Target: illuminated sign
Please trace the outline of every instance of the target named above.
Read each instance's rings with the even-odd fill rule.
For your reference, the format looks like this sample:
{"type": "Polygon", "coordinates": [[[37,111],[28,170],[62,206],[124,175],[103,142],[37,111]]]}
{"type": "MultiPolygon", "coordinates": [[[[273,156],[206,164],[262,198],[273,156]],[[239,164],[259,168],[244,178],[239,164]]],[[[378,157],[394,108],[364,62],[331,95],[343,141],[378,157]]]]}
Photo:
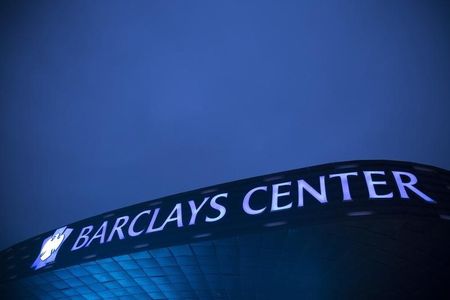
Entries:
{"type": "MultiPolygon", "coordinates": [[[[188,200],[186,205],[182,203],[176,203],[168,215],[162,216],[159,208],[144,210],[133,216],[126,215],[116,218],[113,222],[105,221],[96,229],[92,224],[81,229],[76,240],[71,249],[73,251],[89,247],[94,243],[101,244],[109,243],[114,239],[123,240],[145,234],[150,234],[154,232],[163,231],[169,223],[174,223],[179,228],[196,225],[196,222],[216,223],[226,216],[227,211],[228,191],[209,197],[205,197],[199,202],[188,200]],[[211,209],[211,214],[205,213],[201,219],[197,216],[207,208],[211,209]],[[145,226],[135,226],[139,220],[145,220],[145,226]],[[188,210],[184,215],[183,210],[188,210]]],[[[335,173],[321,176],[309,182],[301,178],[295,181],[287,181],[269,185],[265,184],[253,188],[246,192],[242,200],[241,208],[249,216],[258,215],[265,212],[274,213],[278,211],[303,207],[306,193],[320,203],[324,205],[328,203],[326,183],[330,180],[337,180],[341,187],[342,201],[353,201],[349,177],[361,176],[356,172],[348,172],[346,173],[335,173]],[[266,194],[267,201],[254,201],[255,193],[266,194]],[[297,193],[293,196],[292,189],[293,185],[297,186],[297,193]],[[319,188],[315,188],[312,181],[319,184],[319,188]]],[[[414,194],[427,203],[435,203],[437,202],[416,187],[418,180],[416,176],[410,172],[392,171],[395,182],[395,188],[400,194],[400,198],[410,199],[410,194],[414,194]]],[[[393,191],[381,193],[378,188],[382,186],[387,186],[385,171],[362,171],[368,192],[369,199],[392,199],[394,195],[393,191]]]]}
{"type": "Polygon", "coordinates": [[[450,175],[448,171],[430,166],[394,161],[353,161],[306,168],[251,178],[209,187],[141,203],[80,221],[46,234],[43,243],[41,237],[27,241],[4,251],[1,258],[5,265],[14,264],[14,268],[6,269],[0,278],[10,278],[16,274],[28,274],[51,268],[57,268],[106,257],[190,242],[200,239],[216,238],[275,229],[279,226],[290,227],[306,226],[337,219],[345,220],[363,216],[374,218],[382,216],[425,216],[429,217],[450,216],[450,175]],[[40,248],[37,258],[33,261],[28,260],[31,248],[33,259],[40,248]]]}

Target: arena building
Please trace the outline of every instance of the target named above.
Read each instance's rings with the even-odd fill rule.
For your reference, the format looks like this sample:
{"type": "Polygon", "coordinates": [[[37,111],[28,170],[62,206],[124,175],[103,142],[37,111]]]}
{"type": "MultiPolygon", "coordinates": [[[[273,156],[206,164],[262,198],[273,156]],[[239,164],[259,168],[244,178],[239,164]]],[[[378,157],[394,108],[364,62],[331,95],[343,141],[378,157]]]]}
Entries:
{"type": "Polygon", "coordinates": [[[440,168],[414,163],[391,161],[350,161],[299,169],[226,183],[137,204],[66,225],[15,245],[1,252],[0,293],[7,299],[252,299],[301,298],[312,299],[387,298],[423,298],[433,296],[450,297],[449,277],[450,261],[450,172],[440,168]]]}

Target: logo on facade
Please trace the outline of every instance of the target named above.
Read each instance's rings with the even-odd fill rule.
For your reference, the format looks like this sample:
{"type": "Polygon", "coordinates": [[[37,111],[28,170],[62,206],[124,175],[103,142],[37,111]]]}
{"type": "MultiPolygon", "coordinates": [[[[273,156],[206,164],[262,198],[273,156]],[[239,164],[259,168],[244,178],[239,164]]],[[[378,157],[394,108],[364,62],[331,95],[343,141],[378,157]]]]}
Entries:
{"type": "Polygon", "coordinates": [[[55,260],[58,252],[60,248],[63,243],[68,237],[73,230],[73,229],[69,228],[66,226],[56,230],[53,235],[45,239],[42,244],[40,252],[38,256],[30,268],[37,270],[45,266],[50,263],[53,263],[55,260]]]}

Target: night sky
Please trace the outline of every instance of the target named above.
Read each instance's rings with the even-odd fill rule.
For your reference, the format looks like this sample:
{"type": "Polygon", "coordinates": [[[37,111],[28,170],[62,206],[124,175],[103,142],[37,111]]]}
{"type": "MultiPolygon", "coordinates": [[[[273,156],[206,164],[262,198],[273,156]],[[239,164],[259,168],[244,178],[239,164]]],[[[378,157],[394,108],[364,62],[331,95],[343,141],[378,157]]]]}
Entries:
{"type": "Polygon", "coordinates": [[[158,1],[21,1],[2,2],[0,6],[0,178],[0,249],[49,230],[104,212],[155,198],[206,186],[273,172],[344,160],[369,159],[387,159],[413,161],[450,169],[450,1],[169,1],[158,1]]]}

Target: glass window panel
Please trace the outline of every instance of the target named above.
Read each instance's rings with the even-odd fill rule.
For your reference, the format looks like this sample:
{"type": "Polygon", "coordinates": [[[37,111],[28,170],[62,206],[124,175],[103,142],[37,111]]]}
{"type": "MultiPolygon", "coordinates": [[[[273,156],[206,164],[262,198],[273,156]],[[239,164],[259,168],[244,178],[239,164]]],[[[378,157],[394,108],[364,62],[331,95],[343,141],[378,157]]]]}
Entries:
{"type": "Polygon", "coordinates": [[[67,296],[71,296],[78,295],[78,292],[74,289],[66,289],[62,290],[62,293],[67,296]]]}
{"type": "Polygon", "coordinates": [[[151,279],[158,287],[162,284],[169,284],[170,282],[168,278],[164,276],[165,277],[152,277],[151,279]]]}
{"type": "Polygon", "coordinates": [[[133,281],[135,280],[123,279],[122,280],[118,280],[118,283],[123,287],[129,287],[137,285],[135,284],[137,283],[133,281]]]}
{"type": "Polygon", "coordinates": [[[121,279],[126,279],[127,277],[126,273],[123,271],[119,271],[121,272],[113,272],[109,273],[113,278],[118,280],[121,279]]]}
{"type": "Polygon", "coordinates": [[[131,257],[128,255],[120,255],[122,256],[117,256],[113,258],[116,261],[126,261],[131,260],[131,257]]]}
{"type": "Polygon", "coordinates": [[[76,289],[79,294],[87,294],[93,292],[90,289],[85,286],[82,286],[77,288],[76,289]]]}
{"type": "Polygon", "coordinates": [[[172,252],[174,256],[189,255],[193,255],[193,254],[189,246],[190,245],[182,245],[178,246],[174,246],[169,248],[172,252]]]}
{"type": "Polygon", "coordinates": [[[115,271],[119,271],[122,270],[122,269],[117,262],[111,261],[113,262],[102,262],[101,265],[103,269],[109,272],[115,271]]]}
{"type": "Polygon", "coordinates": [[[171,256],[171,254],[168,248],[160,248],[162,249],[158,249],[150,250],[151,255],[155,257],[164,257],[171,256]]]}
{"type": "Polygon", "coordinates": [[[94,284],[89,284],[90,289],[96,292],[102,291],[106,290],[106,286],[105,288],[104,284],[98,283],[92,283],[94,284]]]}
{"type": "Polygon", "coordinates": [[[84,267],[86,270],[87,271],[92,274],[101,273],[105,271],[105,270],[100,267],[100,266],[96,264],[94,265],[89,265],[84,267]]]}
{"type": "Polygon", "coordinates": [[[140,267],[132,260],[128,260],[130,261],[119,261],[119,264],[123,269],[128,270],[133,269],[137,269],[140,267]]]}
{"type": "Polygon", "coordinates": [[[95,283],[98,281],[91,275],[87,276],[83,276],[78,278],[84,283],[88,285],[91,284],[95,283]]]}
{"type": "Polygon", "coordinates": [[[154,299],[166,299],[166,297],[160,292],[152,292],[150,293],[149,293],[151,298],[154,299]]]}
{"type": "Polygon", "coordinates": [[[109,296],[109,298],[114,296],[115,295],[110,292],[111,291],[106,290],[104,291],[98,292],[99,296],[103,298],[108,298],[109,296]]]}
{"type": "Polygon", "coordinates": [[[113,281],[109,282],[103,283],[106,288],[109,289],[116,289],[121,288],[120,284],[116,281],[113,281]]]}
{"type": "Polygon", "coordinates": [[[162,266],[172,266],[177,265],[177,264],[174,258],[172,257],[158,257],[157,260],[161,267],[162,266]]]}
{"type": "Polygon", "coordinates": [[[151,256],[149,252],[147,251],[141,251],[143,252],[139,252],[131,254],[131,257],[136,260],[138,260],[146,258],[151,258],[151,256]]]}
{"type": "Polygon", "coordinates": [[[54,271],[54,272],[59,278],[64,279],[70,278],[74,277],[70,272],[64,269],[62,269],[58,270],[54,271]]]}
{"type": "Polygon", "coordinates": [[[155,268],[144,268],[143,271],[149,276],[158,276],[165,275],[164,271],[160,268],[159,267],[155,268]]]}
{"type": "Polygon", "coordinates": [[[84,276],[89,274],[84,268],[78,265],[79,266],[73,266],[67,269],[73,274],[73,275],[77,277],[84,276]]]}
{"type": "Polygon", "coordinates": [[[139,277],[144,277],[148,275],[144,273],[142,269],[135,269],[133,270],[129,270],[127,271],[130,277],[135,278],[135,279],[139,277]]]}
{"type": "Polygon", "coordinates": [[[74,278],[68,278],[70,279],[66,279],[65,281],[69,286],[74,287],[82,286],[83,284],[84,283],[79,280],[80,279],[74,278]]]}
{"type": "Polygon", "coordinates": [[[122,288],[118,288],[116,289],[112,289],[110,290],[112,294],[113,293],[116,296],[123,296],[128,295],[128,294],[126,290],[122,288]]]}
{"type": "Polygon", "coordinates": [[[153,258],[145,258],[137,261],[137,262],[142,268],[146,268],[157,267],[159,266],[158,262],[153,258]]]}
{"type": "Polygon", "coordinates": [[[105,282],[113,280],[112,276],[107,273],[103,273],[99,274],[94,274],[93,277],[99,282],[105,282]]]}
{"type": "Polygon", "coordinates": [[[176,256],[175,259],[177,261],[178,265],[191,265],[196,264],[196,260],[194,256],[176,256]]]}

